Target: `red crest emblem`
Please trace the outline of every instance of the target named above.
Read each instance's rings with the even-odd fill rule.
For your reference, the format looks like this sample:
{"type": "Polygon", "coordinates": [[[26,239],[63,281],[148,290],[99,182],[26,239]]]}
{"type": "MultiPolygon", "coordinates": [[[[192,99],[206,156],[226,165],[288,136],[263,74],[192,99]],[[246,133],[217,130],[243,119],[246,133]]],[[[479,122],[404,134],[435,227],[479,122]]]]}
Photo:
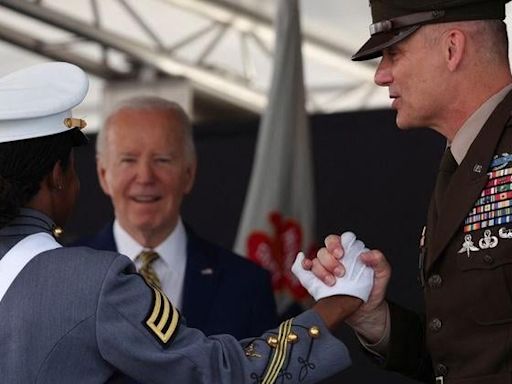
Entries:
{"type": "MultiPolygon", "coordinates": [[[[274,291],[289,290],[293,297],[297,300],[304,299],[308,295],[306,290],[302,287],[291,271],[291,267],[298,252],[302,250],[303,231],[300,223],[292,219],[284,219],[280,213],[276,212],[272,212],[269,216],[270,222],[273,228],[273,235],[269,235],[261,231],[253,231],[249,236],[247,242],[248,258],[270,271],[272,278],[272,282],[274,291]]],[[[305,253],[310,255],[317,251],[313,246],[305,253]]]]}

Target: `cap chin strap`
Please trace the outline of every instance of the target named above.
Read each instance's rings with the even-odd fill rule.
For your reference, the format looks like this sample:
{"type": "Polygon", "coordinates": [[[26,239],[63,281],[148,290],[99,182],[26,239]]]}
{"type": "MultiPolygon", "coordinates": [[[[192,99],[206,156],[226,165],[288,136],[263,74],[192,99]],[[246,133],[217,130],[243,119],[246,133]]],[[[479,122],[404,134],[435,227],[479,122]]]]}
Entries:
{"type": "Polygon", "coordinates": [[[445,15],[445,10],[432,10],[434,11],[429,11],[410,14],[398,17],[391,19],[381,21],[370,25],[369,29],[372,36],[379,33],[387,32],[400,29],[406,27],[423,23],[441,18],[445,15]]]}

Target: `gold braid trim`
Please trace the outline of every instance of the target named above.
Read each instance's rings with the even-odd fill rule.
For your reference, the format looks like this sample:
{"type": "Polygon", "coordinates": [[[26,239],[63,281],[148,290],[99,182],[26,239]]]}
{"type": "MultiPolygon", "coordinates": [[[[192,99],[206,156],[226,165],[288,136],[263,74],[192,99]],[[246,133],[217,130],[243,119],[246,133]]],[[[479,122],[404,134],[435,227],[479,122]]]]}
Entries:
{"type": "Polygon", "coordinates": [[[288,343],[287,342],[287,338],[291,330],[292,324],[293,319],[289,319],[281,324],[279,328],[278,337],[278,344],[273,354],[272,359],[262,380],[262,384],[273,384],[277,378],[278,375],[283,366],[286,359],[288,343]]]}

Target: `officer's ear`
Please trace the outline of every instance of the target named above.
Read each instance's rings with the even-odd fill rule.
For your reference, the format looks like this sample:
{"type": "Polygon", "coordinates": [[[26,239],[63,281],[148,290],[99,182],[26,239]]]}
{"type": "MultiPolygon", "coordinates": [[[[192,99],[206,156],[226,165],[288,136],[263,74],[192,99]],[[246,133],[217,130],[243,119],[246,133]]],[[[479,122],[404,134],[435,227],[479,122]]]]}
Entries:
{"type": "Polygon", "coordinates": [[[446,64],[449,71],[453,72],[458,69],[462,61],[466,48],[466,41],[467,43],[466,35],[459,29],[448,29],[443,35],[441,43],[443,47],[444,51],[446,64]]]}

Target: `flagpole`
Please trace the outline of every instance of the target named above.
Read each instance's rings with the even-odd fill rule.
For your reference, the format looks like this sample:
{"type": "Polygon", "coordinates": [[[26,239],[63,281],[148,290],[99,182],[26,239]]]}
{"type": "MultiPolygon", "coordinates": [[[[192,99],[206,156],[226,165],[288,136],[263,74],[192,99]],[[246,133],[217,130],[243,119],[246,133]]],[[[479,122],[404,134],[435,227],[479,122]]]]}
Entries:
{"type": "Polygon", "coordinates": [[[314,245],[314,184],[310,132],[308,118],[305,108],[305,99],[298,0],[280,0],[276,20],[276,40],[272,81],[268,97],[268,104],[262,117],[259,129],[252,171],[235,245],[235,251],[252,259],[271,271],[274,287],[281,297],[285,293],[295,299],[303,298],[305,293],[289,270],[297,252],[301,250],[308,252],[314,245]]]}

